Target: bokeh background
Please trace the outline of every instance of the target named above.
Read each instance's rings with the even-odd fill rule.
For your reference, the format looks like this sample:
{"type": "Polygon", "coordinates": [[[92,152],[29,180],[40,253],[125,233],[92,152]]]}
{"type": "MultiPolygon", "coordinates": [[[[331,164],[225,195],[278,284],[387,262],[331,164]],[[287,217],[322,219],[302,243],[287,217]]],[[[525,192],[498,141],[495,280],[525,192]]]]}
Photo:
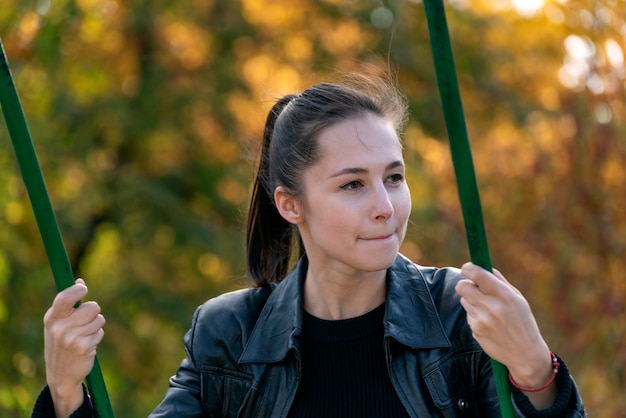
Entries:
{"type": "MultiPolygon", "coordinates": [[[[395,68],[399,85],[410,101],[411,119],[404,136],[413,205],[412,222],[403,252],[423,265],[459,265],[469,258],[434,73],[423,4],[417,0],[1,0],[0,31],[75,273],[84,277],[108,320],[99,356],[114,408],[120,417],[145,417],[161,398],[183,354],[182,338],[197,305],[220,292],[249,285],[243,260],[246,205],[264,118],[274,98],[360,67],[395,68]]],[[[626,409],[626,248],[626,3],[622,0],[449,0],[446,6],[493,262],[527,297],[552,349],[564,357],[575,376],[591,417],[620,417],[626,409]]],[[[0,126],[0,417],[27,417],[45,379],[42,350],[42,316],[55,295],[54,283],[4,123],[0,126]]]]}

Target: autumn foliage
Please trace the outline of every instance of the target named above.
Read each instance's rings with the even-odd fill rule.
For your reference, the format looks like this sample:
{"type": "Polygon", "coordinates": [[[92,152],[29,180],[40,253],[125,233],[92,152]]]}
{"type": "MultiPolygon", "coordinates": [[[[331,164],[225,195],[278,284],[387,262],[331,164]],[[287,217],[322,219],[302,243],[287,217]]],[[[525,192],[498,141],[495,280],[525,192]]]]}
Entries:
{"type": "MultiPolygon", "coordinates": [[[[98,353],[114,408],[125,416],[146,416],[161,398],[183,354],[182,338],[196,306],[219,292],[251,284],[245,276],[243,231],[250,181],[264,117],[276,97],[358,68],[392,68],[410,104],[411,119],[403,137],[413,203],[412,224],[402,252],[424,265],[459,265],[469,258],[435,78],[424,12],[421,1],[367,2],[335,0],[280,0],[198,1],[96,0],[30,1],[4,0],[0,12],[0,31],[75,273],[84,277],[107,318],[106,337],[98,353]]],[[[446,7],[493,263],[525,294],[552,349],[566,359],[592,417],[618,417],[626,407],[626,129],[626,5],[620,0],[511,0],[483,1],[449,0],[446,7]]],[[[0,126],[0,416],[25,418],[45,381],[41,319],[56,291],[4,123],[0,126]]]]}

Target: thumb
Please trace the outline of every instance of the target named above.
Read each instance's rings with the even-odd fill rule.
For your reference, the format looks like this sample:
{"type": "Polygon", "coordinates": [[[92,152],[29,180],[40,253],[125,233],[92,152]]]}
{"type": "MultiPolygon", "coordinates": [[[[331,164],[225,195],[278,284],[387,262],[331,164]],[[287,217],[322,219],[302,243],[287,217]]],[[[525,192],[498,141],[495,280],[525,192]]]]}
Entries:
{"type": "Polygon", "coordinates": [[[75,284],[63,290],[57,294],[48,313],[50,316],[59,318],[68,316],[74,311],[74,306],[84,298],[87,294],[88,290],[84,280],[79,278],[75,282],[75,284]]]}

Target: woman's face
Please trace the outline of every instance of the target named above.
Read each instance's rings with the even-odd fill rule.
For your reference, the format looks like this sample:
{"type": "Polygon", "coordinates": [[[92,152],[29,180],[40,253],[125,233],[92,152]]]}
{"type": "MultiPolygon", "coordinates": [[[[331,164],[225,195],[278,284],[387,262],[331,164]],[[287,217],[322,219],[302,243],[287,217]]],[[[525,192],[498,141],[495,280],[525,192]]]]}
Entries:
{"type": "Polygon", "coordinates": [[[315,264],[336,269],[345,273],[373,272],[387,269],[393,262],[404,238],[411,208],[410,193],[405,180],[405,170],[400,141],[391,123],[376,115],[366,114],[332,125],[321,132],[318,138],[320,155],[318,162],[305,170],[303,178],[303,194],[300,200],[301,218],[297,224],[311,265],[315,264]]]}

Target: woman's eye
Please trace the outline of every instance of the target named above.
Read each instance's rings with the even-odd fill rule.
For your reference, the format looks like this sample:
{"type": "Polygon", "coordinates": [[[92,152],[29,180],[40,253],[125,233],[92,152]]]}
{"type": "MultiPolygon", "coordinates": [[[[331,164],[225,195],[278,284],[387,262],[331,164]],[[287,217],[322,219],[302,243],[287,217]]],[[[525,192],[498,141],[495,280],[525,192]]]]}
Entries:
{"type": "Polygon", "coordinates": [[[395,173],[397,174],[393,174],[389,177],[389,181],[393,183],[399,183],[403,181],[404,179],[404,175],[399,173],[395,173]]]}
{"type": "Polygon", "coordinates": [[[347,183],[341,186],[341,189],[351,190],[355,190],[361,187],[362,185],[360,181],[355,180],[347,183]]]}

